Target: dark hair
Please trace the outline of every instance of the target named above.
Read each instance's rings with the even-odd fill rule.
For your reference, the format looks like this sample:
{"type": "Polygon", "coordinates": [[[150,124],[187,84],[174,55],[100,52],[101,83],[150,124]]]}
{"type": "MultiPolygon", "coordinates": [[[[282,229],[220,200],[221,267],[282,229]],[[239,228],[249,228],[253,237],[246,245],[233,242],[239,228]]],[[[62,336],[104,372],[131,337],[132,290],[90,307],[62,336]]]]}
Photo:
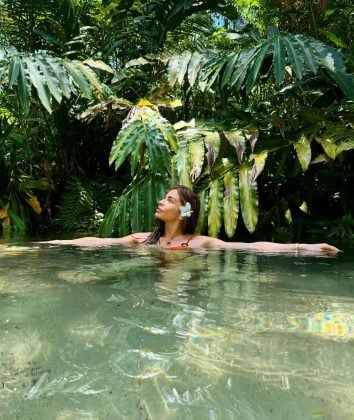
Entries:
{"type": "MultiPolygon", "coordinates": [[[[188,201],[191,205],[192,213],[190,217],[183,218],[182,223],[182,234],[194,234],[198,223],[199,214],[200,210],[200,201],[198,195],[189,188],[181,185],[176,185],[171,187],[170,187],[168,191],[177,190],[180,200],[182,205],[185,205],[188,201]]],[[[157,219],[156,222],[156,226],[154,230],[147,238],[143,243],[146,244],[155,244],[159,242],[160,237],[164,235],[165,231],[165,222],[161,220],[157,219]]]]}

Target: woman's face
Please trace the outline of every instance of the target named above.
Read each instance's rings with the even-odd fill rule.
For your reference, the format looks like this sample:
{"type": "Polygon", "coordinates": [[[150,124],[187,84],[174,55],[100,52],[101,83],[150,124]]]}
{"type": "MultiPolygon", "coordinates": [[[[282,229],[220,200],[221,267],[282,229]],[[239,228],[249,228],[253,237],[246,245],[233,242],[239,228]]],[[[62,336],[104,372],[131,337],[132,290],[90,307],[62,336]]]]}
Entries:
{"type": "Polygon", "coordinates": [[[173,189],[168,192],[165,197],[159,203],[155,213],[155,217],[166,222],[172,222],[179,219],[180,215],[180,207],[182,204],[177,190],[173,189]]]}

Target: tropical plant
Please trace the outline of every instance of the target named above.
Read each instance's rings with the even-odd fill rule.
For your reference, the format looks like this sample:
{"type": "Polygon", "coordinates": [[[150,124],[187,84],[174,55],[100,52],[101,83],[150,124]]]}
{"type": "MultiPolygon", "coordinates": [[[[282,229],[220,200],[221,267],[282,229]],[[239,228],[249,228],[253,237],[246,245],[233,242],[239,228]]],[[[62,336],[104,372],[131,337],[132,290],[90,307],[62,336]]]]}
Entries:
{"type": "MultiPolygon", "coordinates": [[[[314,31],[306,15],[306,27],[292,26],[294,34],[280,21],[281,34],[273,27],[267,31],[265,26],[276,23],[278,17],[271,8],[261,9],[266,2],[246,0],[194,1],[141,0],[99,1],[54,0],[38,3],[37,9],[20,0],[10,2],[6,0],[0,42],[4,45],[0,59],[1,106],[4,110],[2,124],[2,151],[12,159],[0,157],[0,166],[6,175],[0,184],[0,207],[4,216],[9,199],[10,175],[28,176],[35,180],[47,177],[56,189],[37,193],[39,203],[56,217],[56,209],[60,208],[59,224],[76,229],[95,228],[100,220],[94,215],[107,211],[95,194],[100,189],[91,178],[93,173],[109,179],[116,168],[117,192],[100,228],[100,235],[122,235],[131,231],[149,230],[153,227],[155,206],[167,186],[178,182],[194,187],[201,197],[202,207],[199,230],[208,229],[211,235],[224,234],[232,238],[236,229],[286,239],[309,232],[313,216],[328,220],[350,216],[351,204],[347,187],[338,188],[330,183],[332,171],[350,180],[353,125],[352,103],[354,92],[350,47],[345,49],[338,40],[345,40],[350,46],[352,35],[335,17],[341,1],[328,1],[322,14],[316,16],[316,26],[321,21],[321,30],[314,31]],[[84,225],[79,223],[80,213],[71,209],[81,190],[88,210],[84,225]],[[12,33],[5,28],[27,26],[28,38],[21,44],[22,29],[12,33]],[[310,192],[313,185],[324,194],[312,200],[310,192]],[[324,38],[341,47],[342,52],[323,43],[324,38]],[[336,203],[339,189],[343,206],[337,211],[336,203]],[[257,24],[256,30],[247,20],[257,24]],[[107,158],[111,148],[109,169],[107,158]],[[329,201],[331,206],[319,205],[329,201]]],[[[24,205],[31,209],[21,194],[18,182],[10,186],[24,205]]],[[[311,9],[311,3],[296,2],[293,8],[311,9]]]]}
{"type": "MultiPolygon", "coordinates": [[[[256,116],[253,109],[248,105],[249,117],[245,111],[240,119],[240,113],[227,121],[212,124],[201,121],[175,124],[177,141],[171,146],[172,127],[156,134],[154,126],[151,122],[152,112],[157,119],[157,108],[153,111],[149,108],[133,108],[131,113],[135,116],[120,132],[112,148],[110,160],[118,169],[129,155],[133,180],[122,200],[132,201],[131,195],[135,185],[140,185],[144,168],[164,177],[195,188],[201,193],[208,217],[208,230],[210,235],[217,236],[223,224],[226,235],[232,237],[235,233],[240,207],[243,222],[249,232],[254,232],[257,226],[259,209],[258,202],[257,177],[262,173],[269,153],[288,148],[297,158],[298,173],[305,173],[310,165],[334,159],[342,153],[354,148],[352,137],[353,129],[350,120],[351,105],[342,100],[342,105],[326,107],[326,114],[317,115],[307,110],[305,123],[285,129],[289,111],[284,109],[277,120],[268,113],[263,116],[256,116]],[[154,154],[149,148],[156,149],[153,138],[160,142],[159,151],[154,154]],[[273,121],[274,126],[269,128],[269,121],[273,121]],[[278,122],[278,135],[274,130],[278,122]],[[277,138],[270,141],[269,135],[277,138]]],[[[188,52],[176,53],[167,61],[168,83],[172,87],[178,83],[182,88],[206,91],[212,89],[221,93],[226,90],[233,96],[242,98],[247,105],[257,93],[257,88],[263,85],[262,77],[267,76],[267,82],[277,95],[291,94],[300,90],[303,94],[317,81],[321,80],[328,90],[330,85],[339,86],[343,93],[335,95],[339,98],[345,95],[351,100],[354,96],[353,76],[346,72],[344,61],[340,52],[314,39],[301,36],[281,35],[274,31],[268,38],[255,46],[225,55],[205,56],[199,52],[188,52]],[[268,76],[273,69],[273,77],[268,76]]],[[[132,212],[130,216],[130,227],[133,231],[150,227],[151,223],[144,225],[136,221],[139,212],[132,212]]],[[[110,229],[101,229],[101,235],[114,234],[116,213],[112,211],[108,215],[110,229]]],[[[290,118],[303,118],[305,111],[294,111],[290,118]]],[[[289,215],[289,205],[283,202],[282,217],[289,215]]],[[[155,208],[158,197],[154,196],[154,200],[149,203],[149,214],[155,208]]],[[[128,216],[123,221],[126,234],[128,216]]]]}

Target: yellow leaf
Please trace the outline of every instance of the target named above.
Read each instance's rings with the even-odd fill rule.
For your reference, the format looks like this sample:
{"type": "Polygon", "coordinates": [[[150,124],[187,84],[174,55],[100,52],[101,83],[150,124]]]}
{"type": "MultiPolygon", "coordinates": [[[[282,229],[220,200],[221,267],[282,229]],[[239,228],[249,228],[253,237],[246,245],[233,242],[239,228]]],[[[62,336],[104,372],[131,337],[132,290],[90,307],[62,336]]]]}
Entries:
{"type": "Polygon", "coordinates": [[[42,210],[39,202],[36,196],[33,195],[30,199],[26,199],[27,202],[37,214],[41,214],[42,210]]]}
{"type": "Polygon", "coordinates": [[[3,208],[0,209],[0,219],[6,218],[7,216],[9,204],[8,202],[7,204],[5,204],[3,208]]]}
{"type": "Polygon", "coordinates": [[[3,208],[0,209],[0,220],[3,220],[2,225],[4,228],[10,225],[10,218],[8,217],[8,213],[9,203],[8,203],[4,205],[3,208]]]}
{"type": "Polygon", "coordinates": [[[140,99],[138,102],[138,107],[143,107],[145,106],[150,108],[156,111],[158,111],[158,108],[148,100],[146,99],[140,99]]]}

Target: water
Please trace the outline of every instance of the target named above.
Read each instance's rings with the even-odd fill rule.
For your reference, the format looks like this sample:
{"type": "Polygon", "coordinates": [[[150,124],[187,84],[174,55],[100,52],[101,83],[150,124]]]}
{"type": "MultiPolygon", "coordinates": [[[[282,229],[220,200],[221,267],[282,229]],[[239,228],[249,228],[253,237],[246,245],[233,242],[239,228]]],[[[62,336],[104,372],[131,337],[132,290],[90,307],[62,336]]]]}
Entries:
{"type": "Polygon", "coordinates": [[[128,250],[120,247],[92,249],[13,243],[1,241],[0,250],[0,419],[247,419],[354,419],[354,258],[350,250],[334,258],[294,255],[264,255],[233,251],[200,253],[141,249],[128,250]]]}

